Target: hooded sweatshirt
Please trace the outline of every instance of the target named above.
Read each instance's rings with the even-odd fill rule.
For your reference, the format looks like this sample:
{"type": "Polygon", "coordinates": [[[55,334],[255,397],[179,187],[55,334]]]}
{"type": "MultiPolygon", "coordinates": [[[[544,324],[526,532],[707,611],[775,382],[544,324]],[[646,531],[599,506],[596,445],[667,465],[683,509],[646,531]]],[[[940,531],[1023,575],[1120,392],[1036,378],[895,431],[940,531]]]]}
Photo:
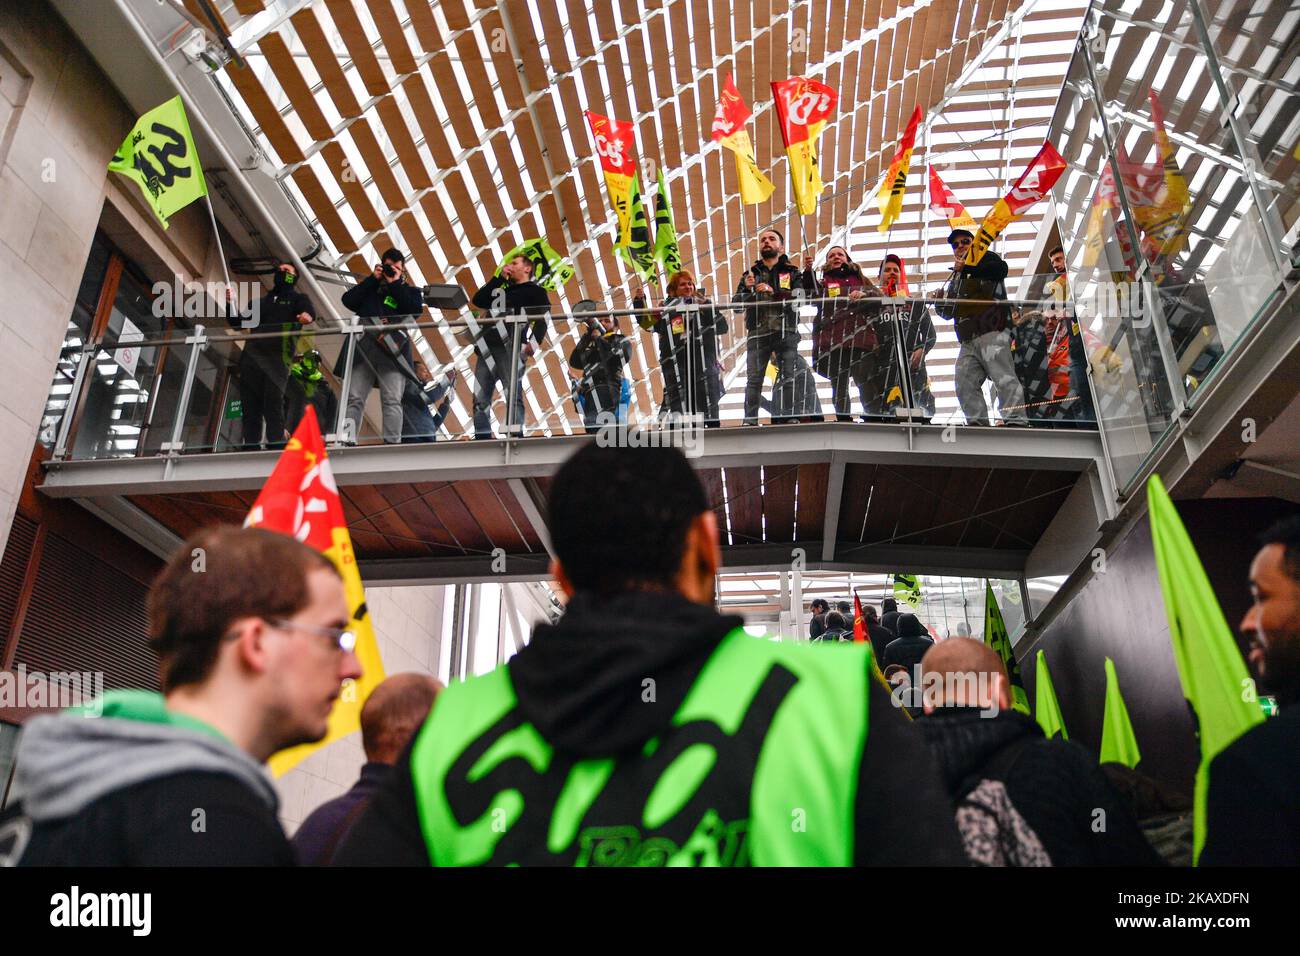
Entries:
{"type": "Polygon", "coordinates": [[[1117,794],[1093,758],[1078,745],[1061,739],[1046,740],[1034,719],[1010,709],[993,715],[974,707],[944,707],[916,721],[939,761],[947,789],[957,803],[957,822],[974,861],[989,862],[982,856],[994,845],[1017,846],[1023,861],[1002,860],[1011,865],[1079,866],[1083,865],[1154,866],[1162,863],[1146,840],[1125,801],[1117,794]],[[1036,862],[1023,862],[1039,853],[1036,862]]]}
{"type": "MultiPolygon", "coordinates": [[[[728,820],[728,807],[748,805],[754,785],[754,751],[786,701],[787,685],[765,696],[769,680],[765,680],[735,727],[722,728],[697,716],[683,724],[682,702],[696,700],[697,680],[725,639],[733,642],[741,620],[665,592],[630,592],[607,598],[575,594],[559,623],[538,625],[530,643],[504,667],[517,702],[454,758],[441,795],[455,817],[487,820],[493,800],[504,791],[518,794],[520,808],[486,863],[593,865],[623,856],[614,840],[641,840],[642,848],[688,845],[674,829],[692,808],[726,821],[727,834],[744,833],[745,819],[728,820]],[[663,783],[679,769],[696,780],[685,809],[656,827],[647,820],[664,801],[663,783]],[[529,746],[533,730],[551,750],[546,757],[529,746]],[[575,820],[572,800],[557,804],[561,792],[586,802],[575,820]],[[488,756],[507,747],[520,755],[489,764],[488,756]],[[600,833],[602,851],[586,854],[591,838],[600,833]],[[706,765],[686,757],[695,752],[714,754],[706,765]],[[566,827],[579,835],[556,841],[566,827]],[[663,755],[685,745],[676,759],[663,755]]],[[[866,679],[869,738],[858,762],[852,830],[854,862],[880,864],[957,864],[963,862],[949,803],[919,736],[876,683],[866,679]]],[[[425,829],[435,812],[416,795],[420,766],[411,756],[438,747],[439,716],[450,697],[440,697],[427,723],[369,807],[351,829],[332,861],[339,865],[430,865],[425,829]]],[[[844,735],[844,727],[810,721],[796,703],[786,720],[807,720],[807,754],[796,759],[785,780],[818,773],[816,754],[827,752],[826,735],[844,735]]],[[[825,660],[840,651],[845,663],[870,659],[858,649],[843,645],[834,648],[790,647],[783,649],[825,660]]],[[[462,716],[480,714],[488,695],[473,696],[467,684],[461,711],[447,711],[462,716]]],[[[487,683],[503,676],[495,672],[472,680],[487,683]]]]}
{"type": "Polygon", "coordinates": [[[908,613],[901,613],[895,618],[894,627],[898,637],[886,646],[884,658],[884,667],[899,663],[910,671],[920,662],[924,655],[934,644],[915,615],[908,613]]]}
{"type": "Polygon", "coordinates": [[[22,865],[292,865],[294,857],[276,817],[278,798],[267,770],[208,724],[167,710],[162,695],[145,691],[113,691],[90,707],[32,719],[24,728],[17,753],[15,789],[23,817],[31,822],[31,837],[20,857],[22,865]]]}

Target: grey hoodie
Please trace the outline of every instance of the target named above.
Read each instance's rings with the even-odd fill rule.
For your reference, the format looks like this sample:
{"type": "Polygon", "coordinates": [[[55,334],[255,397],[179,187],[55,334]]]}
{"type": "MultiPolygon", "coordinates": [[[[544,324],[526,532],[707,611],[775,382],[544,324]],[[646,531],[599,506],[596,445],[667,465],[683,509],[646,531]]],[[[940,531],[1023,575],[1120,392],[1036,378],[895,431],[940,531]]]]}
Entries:
{"type": "Polygon", "coordinates": [[[24,727],[17,754],[14,792],[23,801],[24,811],[36,824],[74,816],[100,797],[142,782],[186,772],[226,773],[242,782],[275,813],[279,802],[270,776],[261,764],[218,734],[166,724],[116,717],[88,717],[73,713],[36,717],[24,727]]]}

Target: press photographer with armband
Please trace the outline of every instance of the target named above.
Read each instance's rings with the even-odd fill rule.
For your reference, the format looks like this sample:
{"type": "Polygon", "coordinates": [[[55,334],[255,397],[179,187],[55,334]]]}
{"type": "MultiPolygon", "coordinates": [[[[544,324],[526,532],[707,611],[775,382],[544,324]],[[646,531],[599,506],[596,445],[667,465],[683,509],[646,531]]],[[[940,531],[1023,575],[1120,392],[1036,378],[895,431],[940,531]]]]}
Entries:
{"type": "Polygon", "coordinates": [[[589,433],[594,433],[601,425],[616,422],[621,395],[624,366],[631,359],[631,341],[620,333],[614,316],[586,319],[583,335],[569,357],[570,375],[575,377],[575,390],[581,401],[584,424],[589,433]]]}
{"type": "MultiPolygon", "coordinates": [[[[363,325],[381,327],[366,331],[356,339],[352,356],[346,415],[351,424],[351,441],[359,434],[366,398],[377,383],[380,390],[382,410],[382,432],[385,443],[398,444],[402,437],[402,396],[408,376],[401,362],[415,374],[424,363],[416,354],[409,336],[399,329],[382,330],[382,326],[405,324],[422,313],[421,291],[407,282],[404,254],[391,248],[384,252],[372,275],[342,295],[342,304],[361,318],[363,325]]],[[[341,375],[346,350],[341,355],[334,374],[341,375]]]]}
{"type": "Polygon", "coordinates": [[[257,450],[261,448],[264,430],[268,449],[281,449],[286,443],[284,409],[286,389],[291,367],[295,361],[299,336],[294,332],[315,320],[315,311],[309,298],[296,290],[297,272],[293,264],[282,261],[275,270],[273,290],[244,311],[234,310],[234,289],[226,289],[228,307],[225,314],[228,323],[233,329],[261,335],[245,341],[240,356],[238,370],[243,422],[242,450],[257,450]],[[266,333],[280,333],[277,337],[266,333]]]}

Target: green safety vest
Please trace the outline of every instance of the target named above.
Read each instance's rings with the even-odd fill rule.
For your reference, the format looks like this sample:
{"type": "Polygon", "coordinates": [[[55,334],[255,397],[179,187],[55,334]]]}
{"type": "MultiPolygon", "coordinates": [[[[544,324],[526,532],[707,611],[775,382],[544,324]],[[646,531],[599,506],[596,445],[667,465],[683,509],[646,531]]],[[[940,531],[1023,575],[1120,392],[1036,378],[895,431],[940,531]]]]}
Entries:
{"type": "MultiPolygon", "coordinates": [[[[757,639],[737,628],[724,637],[703,668],[665,732],[634,753],[590,760],[556,752],[519,710],[507,666],[444,689],[414,745],[410,763],[420,825],[433,865],[850,865],[854,857],[854,806],[866,738],[870,658],[866,645],[802,646],[757,639]]],[[[655,706],[647,681],[640,706],[655,706]]]]}

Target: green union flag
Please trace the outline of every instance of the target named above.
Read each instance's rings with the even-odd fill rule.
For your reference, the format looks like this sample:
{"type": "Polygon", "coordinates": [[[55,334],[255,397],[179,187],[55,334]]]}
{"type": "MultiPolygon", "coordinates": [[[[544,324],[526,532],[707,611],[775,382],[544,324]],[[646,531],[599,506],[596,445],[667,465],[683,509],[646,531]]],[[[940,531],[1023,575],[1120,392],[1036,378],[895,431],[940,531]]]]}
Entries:
{"type": "Polygon", "coordinates": [[[1209,765],[1215,756],[1251,727],[1264,720],[1249,674],[1188,534],[1158,475],[1152,475],[1147,486],[1150,523],[1156,564],[1169,625],[1170,638],[1183,692],[1195,716],[1200,745],[1200,762],[1195,780],[1193,822],[1193,852],[1197,860],[1205,841],[1209,765]]]}
{"type": "Polygon", "coordinates": [[[108,169],[122,174],[136,181],[164,228],[168,228],[170,215],[207,194],[206,184],[180,95],[142,115],[109,164],[108,169]]]}
{"type": "Polygon", "coordinates": [[[901,574],[895,573],[893,593],[896,600],[907,604],[915,610],[920,607],[921,599],[921,590],[918,578],[914,575],[901,574]]]}
{"type": "Polygon", "coordinates": [[[678,240],[672,216],[669,196],[662,170],[658,173],[658,187],[655,214],[656,224],[655,259],[662,267],[666,275],[670,276],[682,269],[682,262],[678,240]]]}
{"type": "Polygon", "coordinates": [[[997,652],[1007,670],[1011,685],[1012,707],[1028,716],[1030,712],[1027,693],[1025,689],[1018,665],[1013,654],[1008,633],[991,585],[986,580],[986,600],[984,642],[997,652]]]}
{"type": "Polygon", "coordinates": [[[542,288],[553,291],[557,290],[567,283],[574,275],[574,269],[564,261],[564,257],[550,246],[544,238],[529,240],[511,250],[501,259],[495,275],[500,275],[502,267],[518,256],[524,256],[534,263],[533,278],[542,288]]]}
{"type": "Polygon", "coordinates": [[[617,254],[645,280],[653,279],[657,274],[655,250],[640,189],[638,176],[634,175],[631,188],[631,204],[629,241],[627,245],[619,245],[615,247],[617,254]]]}
{"type": "Polygon", "coordinates": [[[1040,649],[1037,654],[1036,669],[1035,718],[1048,739],[1059,733],[1063,739],[1069,739],[1049,671],[1044,651],[1040,649]]]}
{"type": "Polygon", "coordinates": [[[1105,657],[1106,689],[1100,759],[1101,763],[1114,762],[1135,768],[1142,758],[1125,703],[1121,694],[1116,671],[1113,661],[1105,657]]]}

